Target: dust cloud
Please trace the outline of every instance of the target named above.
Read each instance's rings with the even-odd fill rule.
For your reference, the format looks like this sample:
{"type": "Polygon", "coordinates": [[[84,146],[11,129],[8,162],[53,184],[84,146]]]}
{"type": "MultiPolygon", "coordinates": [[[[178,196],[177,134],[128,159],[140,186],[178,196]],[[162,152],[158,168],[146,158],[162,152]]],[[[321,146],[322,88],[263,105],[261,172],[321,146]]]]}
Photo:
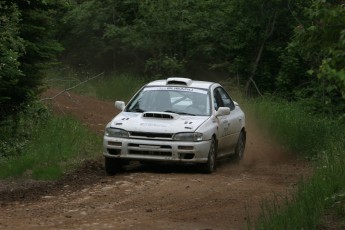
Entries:
{"type": "Polygon", "coordinates": [[[259,124],[255,120],[253,117],[247,116],[246,124],[247,134],[247,139],[245,153],[242,161],[242,165],[251,167],[260,166],[265,166],[274,165],[287,162],[297,158],[292,154],[283,146],[278,143],[271,137],[261,129],[259,124]]]}

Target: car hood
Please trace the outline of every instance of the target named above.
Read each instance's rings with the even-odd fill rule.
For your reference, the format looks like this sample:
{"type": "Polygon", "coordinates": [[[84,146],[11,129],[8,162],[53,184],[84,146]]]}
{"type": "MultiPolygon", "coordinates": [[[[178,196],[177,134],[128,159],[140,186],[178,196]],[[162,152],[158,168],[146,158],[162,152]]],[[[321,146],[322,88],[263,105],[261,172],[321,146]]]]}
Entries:
{"type": "Polygon", "coordinates": [[[135,132],[162,133],[192,132],[196,131],[198,127],[206,121],[210,116],[191,116],[179,115],[174,113],[156,112],[135,113],[131,112],[122,112],[114,118],[110,123],[110,127],[123,129],[127,131],[135,132]]]}

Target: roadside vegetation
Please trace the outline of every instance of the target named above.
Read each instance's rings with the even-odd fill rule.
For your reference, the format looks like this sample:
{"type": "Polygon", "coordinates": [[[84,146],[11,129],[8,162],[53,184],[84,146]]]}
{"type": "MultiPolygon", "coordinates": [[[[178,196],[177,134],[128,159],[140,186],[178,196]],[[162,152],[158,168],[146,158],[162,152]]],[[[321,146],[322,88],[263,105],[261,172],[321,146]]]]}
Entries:
{"type": "Polygon", "coordinates": [[[309,179],[305,179],[299,183],[297,192],[291,196],[293,197],[282,199],[286,201],[281,203],[281,199],[274,199],[269,201],[265,201],[262,205],[262,212],[257,223],[252,223],[247,228],[262,229],[317,229],[324,224],[323,219],[323,215],[327,212],[329,216],[334,215],[333,221],[338,220],[335,224],[340,228],[345,228],[345,153],[344,155],[345,144],[344,140],[345,134],[345,124],[343,118],[337,119],[328,118],[322,114],[316,115],[307,112],[303,105],[296,103],[290,103],[283,100],[267,98],[250,101],[247,108],[255,117],[259,124],[274,138],[287,148],[298,154],[299,157],[308,159],[313,164],[314,168],[313,176],[309,179]]]}
{"type": "MultiPolygon", "coordinates": [[[[28,178],[44,180],[56,180],[66,173],[75,170],[84,161],[90,159],[94,159],[100,156],[102,147],[101,138],[89,130],[86,126],[76,119],[69,116],[58,117],[54,115],[47,104],[45,105],[40,101],[36,101],[28,104],[15,116],[9,116],[2,124],[0,128],[0,178],[28,178]]],[[[71,91],[105,100],[129,100],[133,92],[137,91],[145,82],[145,80],[132,75],[107,75],[88,81],[93,75],[86,73],[77,73],[73,71],[65,72],[60,72],[52,69],[47,75],[46,80],[46,87],[51,87],[58,88],[62,90],[72,87],[84,81],[80,86],[73,89],[71,91]]]]}
{"type": "Polygon", "coordinates": [[[139,90],[147,81],[147,80],[139,77],[133,74],[128,74],[104,73],[100,73],[78,72],[74,70],[63,70],[53,69],[47,72],[47,76],[45,80],[47,87],[52,87],[58,89],[64,90],[70,88],[74,88],[69,91],[77,93],[86,95],[105,100],[111,100],[113,101],[116,97],[116,100],[129,100],[133,93],[139,90]]]}
{"type": "Polygon", "coordinates": [[[0,146],[2,151],[0,157],[0,178],[4,179],[7,178],[22,178],[44,180],[56,180],[66,173],[75,170],[84,160],[94,159],[101,153],[101,139],[95,134],[90,132],[85,125],[73,118],[68,116],[60,117],[55,116],[45,107],[41,104],[35,104],[21,113],[12,124],[1,127],[1,135],[7,137],[7,139],[1,138],[0,146]]]}

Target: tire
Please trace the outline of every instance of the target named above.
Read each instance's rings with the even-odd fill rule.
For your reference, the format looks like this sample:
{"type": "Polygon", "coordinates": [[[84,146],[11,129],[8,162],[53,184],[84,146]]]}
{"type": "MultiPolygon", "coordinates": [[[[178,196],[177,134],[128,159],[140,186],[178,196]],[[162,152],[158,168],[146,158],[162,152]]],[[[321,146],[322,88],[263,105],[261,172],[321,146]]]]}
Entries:
{"type": "Polygon", "coordinates": [[[108,175],[113,175],[121,171],[123,166],[123,162],[122,164],[121,159],[117,159],[106,157],[105,158],[105,163],[104,161],[105,170],[108,175]]]}
{"type": "Polygon", "coordinates": [[[213,137],[211,143],[208,156],[208,160],[207,163],[203,164],[203,172],[209,174],[210,174],[215,170],[216,166],[216,162],[217,156],[216,158],[217,152],[217,147],[216,142],[214,138],[213,137]]]}
{"type": "Polygon", "coordinates": [[[235,152],[235,157],[236,161],[240,161],[243,157],[245,148],[246,140],[246,135],[245,131],[242,130],[239,136],[238,141],[236,145],[235,152]]]}

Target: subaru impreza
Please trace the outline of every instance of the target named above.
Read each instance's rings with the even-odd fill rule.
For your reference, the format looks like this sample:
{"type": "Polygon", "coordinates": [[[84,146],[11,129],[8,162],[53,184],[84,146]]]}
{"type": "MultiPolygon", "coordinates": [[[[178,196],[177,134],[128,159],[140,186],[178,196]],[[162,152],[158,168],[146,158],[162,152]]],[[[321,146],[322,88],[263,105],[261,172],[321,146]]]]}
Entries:
{"type": "Polygon", "coordinates": [[[211,173],[215,170],[217,159],[232,155],[237,160],[241,160],[244,154],[246,140],[245,115],[238,103],[232,100],[228,93],[219,83],[193,80],[188,78],[179,78],[175,77],[164,80],[156,80],[145,85],[134,95],[127,105],[122,101],[115,101],[115,107],[122,111],[107,124],[103,140],[103,153],[105,161],[105,169],[108,174],[114,174],[131,161],[139,161],[143,163],[154,162],[189,163],[200,164],[204,172],[211,173]]]}

